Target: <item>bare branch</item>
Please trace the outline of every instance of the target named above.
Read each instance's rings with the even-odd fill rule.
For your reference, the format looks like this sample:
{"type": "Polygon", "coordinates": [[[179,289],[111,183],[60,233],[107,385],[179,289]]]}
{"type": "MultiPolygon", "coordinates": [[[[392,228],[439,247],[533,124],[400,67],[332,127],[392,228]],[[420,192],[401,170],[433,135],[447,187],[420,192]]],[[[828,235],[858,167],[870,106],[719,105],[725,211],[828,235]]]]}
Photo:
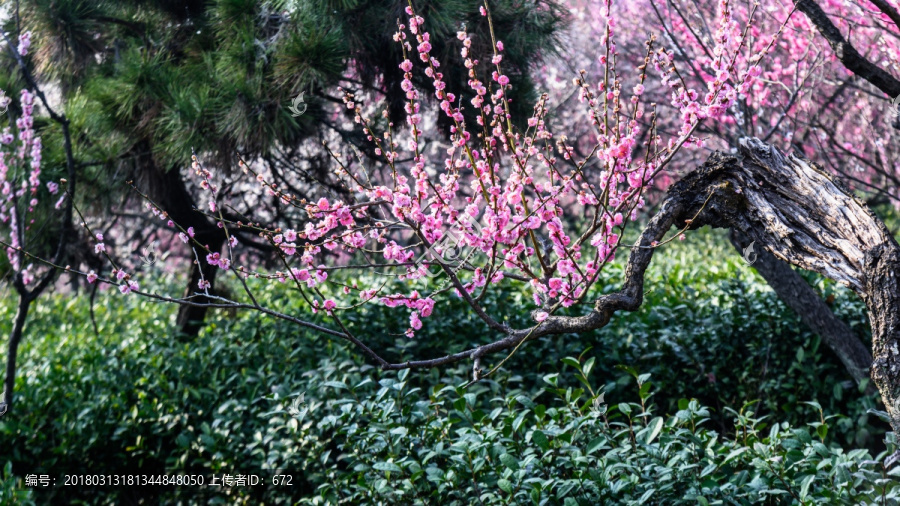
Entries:
{"type": "Polygon", "coordinates": [[[813,0],[797,0],[796,5],[799,10],[803,12],[814,25],[832,48],[838,58],[848,70],[869,82],[883,92],[893,98],[900,96],[900,82],[890,74],[861,55],[843,36],[839,30],[831,21],[819,5],[813,0]]]}

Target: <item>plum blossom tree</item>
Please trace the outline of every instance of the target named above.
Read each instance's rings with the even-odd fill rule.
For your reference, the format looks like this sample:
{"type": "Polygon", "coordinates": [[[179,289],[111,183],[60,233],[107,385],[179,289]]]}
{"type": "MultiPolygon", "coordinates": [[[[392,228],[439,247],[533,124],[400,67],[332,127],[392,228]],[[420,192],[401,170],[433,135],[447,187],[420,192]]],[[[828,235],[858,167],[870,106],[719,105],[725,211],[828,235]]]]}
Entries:
{"type": "MultiPolygon", "coordinates": [[[[508,98],[511,82],[505,71],[505,45],[494,34],[488,3],[480,8],[491,29],[490,53],[482,57],[474,53],[472,36],[463,30],[457,34],[460,58],[469,75],[470,100],[446,91],[443,63],[432,54],[432,35],[424,29],[424,19],[410,5],[393,38],[401,48],[406,120],[405,135],[388,120],[385,128],[366,114],[358,96],[346,91],[342,100],[384,164],[385,171],[372,170],[363,162],[325,148],[334,159],[336,177],[350,190],[349,200],[322,197],[312,202],[292,194],[252,164],[241,160],[238,165],[267,193],[310,218],[302,230],[287,224],[264,224],[226,216],[219,177],[195,156],[191,165],[208,202],[204,214],[216,221],[229,240],[224,254],[207,247],[188,227],[182,227],[144,193],[154,214],[171,225],[182,241],[190,244],[198,261],[234,273],[244,289],[244,302],[213,296],[212,307],[226,306],[255,309],[350,341],[385,369],[431,367],[467,359],[475,360],[475,379],[482,377],[481,358],[548,334],[588,330],[604,325],[609,317],[555,315],[560,309],[597,303],[592,291],[604,266],[616,257],[624,231],[636,218],[653,183],[683,148],[704,143],[695,133],[703,121],[717,121],[752,84],[777,35],[748,48],[752,17],[741,30],[724,1],[718,12],[719,36],[705,72],[711,77],[703,94],[685,86],[679,75],[673,51],[658,46],[655,37],[647,37],[632,83],[620,76],[615,20],[608,2],[604,7],[605,32],[602,38],[604,78],[596,82],[580,75],[573,83],[588,112],[594,142],[588,156],[578,156],[565,136],[554,134],[547,126],[547,96],[538,101],[524,131],[515,127],[508,98]],[[456,354],[431,359],[390,362],[368,347],[342,323],[342,314],[368,302],[405,310],[409,323],[405,333],[411,338],[425,323],[445,291],[459,296],[499,339],[456,354]],[[333,323],[333,328],[259,306],[246,280],[250,277],[289,282],[312,313],[324,312],[333,323]],[[523,285],[532,293],[534,326],[513,329],[481,304],[486,291],[502,283],[523,285]],[[240,263],[234,232],[249,230],[263,238],[277,253],[282,267],[273,272],[240,263]],[[676,132],[663,138],[658,128],[656,105],[642,99],[653,73],[672,94],[671,105],[680,111],[681,122],[676,132]],[[385,282],[368,286],[342,285],[335,272],[359,269],[389,271],[409,286],[408,291],[389,291],[385,282]],[[446,145],[426,150],[421,143],[424,125],[439,116],[452,123],[446,145]],[[447,255],[449,236],[467,253],[460,256],[447,255]],[[432,80],[427,92],[416,85],[415,72],[432,80]],[[478,79],[484,65],[492,68],[488,82],[478,79]],[[589,160],[597,167],[589,176],[584,169],[589,160]],[[426,111],[428,103],[437,103],[439,111],[426,111]],[[428,283],[433,276],[439,280],[436,288],[428,283]],[[743,51],[753,51],[754,57],[741,57],[743,51]]],[[[195,297],[208,296],[206,279],[198,280],[195,294],[181,299],[142,292],[131,275],[114,263],[115,279],[91,276],[94,282],[117,284],[123,293],[135,293],[198,306],[195,297]]]]}
{"type": "MultiPolygon", "coordinates": [[[[3,33],[7,49],[14,58],[30,88],[21,91],[18,107],[22,114],[15,120],[15,133],[7,126],[0,135],[0,221],[9,240],[3,240],[8,268],[7,274],[18,298],[17,310],[8,341],[3,400],[0,404],[0,413],[6,413],[12,404],[16,367],[17,349],[22,339],[28,312],[31,305],[52,283],[59,271],[54,267],[65,261],[67,236],[70,231],[76,178],[68,120],[50,107],[22,58],[27,55],[31,42],[31,32],[25,32],[18,36],[17,43],[13,43],[7,34],[3,33]],[[34,128],[35,98],[40,100],[52,119],[60,125],[65,141],[67,178],[57,183],[42,175],[42,142],[34,128]],[[34,262],[35,255],[50,259],[50,262],[34,262]],[[53,230],[48,241],[47,227],[53,230]],[[61,183],[65,191],[60,195],[61,183]]],[[[11,103],[11,97],[1,96],[0,104],[5,110],[11,103]]]]}
{"type": "Polygon", "coordinates": [[[781,129],[802,123],[790,111],[802,102],[803,83],[821,70],[808,45],[798,49],[784,35],[801,29],[792,4],[783,10],[737,5],[721,0],[706,35],[696,33],[688,14],[653,5],[666,41],[649,34],[643,45],[617,46],[623,16],[607,1],[598,14],[600,50],[597,71],[574,74],[574,95],[587,111],[574,123],[556,129],[549,95],[542,96],[522,128],[516,128],[509,99],[511,82],[505,61],[507,49],[494,33],[488,1],[479,9],[491,29],[487,55],[477,54],[472,35],[462,29],[457,35],[459,54],[468,75],[466,98],[447,90],[445,75],[451,62],[438,60],[423,18],[411,3],[393,38],[400,49],[405,126],[371,117],[361,94],[345,91],[342,102],[380,160],[379,166],[325,143],[336,178],[347,190],[344,196],[298,196],[258,164],[241,159],[238,166],[263,193],[306,217],[304,227],[290,222],[264,224],[236,213],[222,188],[230,183],[195,154],[190,165],[207,202],[202,212],[226,237],[224,252],[211,247],[139,188],[135,189],[177,239],[190,246],[197,262],[233,275],[244,293],[230,298],[209,293],[210,282],[201,276],[192,295],[173,297],[142,290],[135,276],[106,251],[103,236],[90,229],[98,253],[106,253],[114,268],[112,277],[65,267],[95,283],[115,284],[121,292],[196,307],[225,307],[254,310],[350,342],[382,369],[428,368],[466,360],[473,361],[473,382],[490,375],[504,360],[485,372],[482,359],[546,335],[587,331],[607,325],[616,311],[634,311],[641,306],[644,271],[658,247],[701,225],[727,227],[756,241],[778,259],[825,274],[855,290],[869,306],[875,343],[873,377],[882,394],[895,430],[900,430],[900,385],[895,318],[900,292],[896,281],[878,278],[900,262],[900,249],[882,224],[851,192],[806,156],[787,156],[764,141],[742,137],[750,133],[795,143],[796,135],[781,129]],[[368,303],[396,308],[409,323],[404,333],[413,339],[446,293],[462,299],[495,337],[466,350],[431,358],[387,360],[347,328],[342,316],[368,303]],[[694,167],[697,150],[724,147],[741,158],[718,152],[672,187],[634,246],[622,245],[622,235],[676,166],[694,167]],[[507,310],[530,311],[533,323],[518,329],[483,303],[486,292],[504,283],[530,290],[532,306],[507,310]],[[258,303],[248,279],[289,283],[301,305],[321,318],[281,312],[258,303]],[[242,258],[237,233],[257,234],[276,254],[279,266],[271,270],[242,258]],[[624,247],[630,251],[621,291],[599,295],[599,275],[624,247]],[[422,143],[427,126],[439,120],[450,123],[450,136],[439,145],[422,143]],[[384,282],[347,283],[343,272],[375,272],[384,282]],[[795,77],[787,102],[778,102],[770,86],[795,77]],[[387,279],[401,280],[406,288],[398,292],[387,279]]]}
{"type": "MultiPolygon", "coordinates": [[[[265,165],[274,179],[294,193],[305,194],[309,185],[328,186],[328,156],[321,151],[321,139],[339,139],[368,157],[373,150],[358,131],[343,128],[337,84],[396,103],[391,112],[399,123],[404,115],[399,84],[403,73],[396,65],[400,48],[390,38],[390,29],[406,4],[401,0],[359,0],[336,2],[329,0],[191,0],[176,2],[105,2],[21,0],[14,12],[23,25],[33,29],[41,41],[29,59],[39,79],[55,86],[79,141],[77,157],[95,200],[86,212],[96,228],[105,232],[109,249],[127,246],[137,251],[156,240],[167,241],[157,222],[144,220],[140,203],[123,183],[133,179],[170,217],[195,230],[199,241],[221,253],[227,239],[215,222],[192,210],[201,205],[184,169],[189,163],[192,150],[214,163],[221,175],[237,170],[235,152],[265,165]],[[294,117],[285,105],[303,95],[305,113],[294,117]]],[[[564,9],[553,0],[497,1],[494,20],[513,49],[507,56],[509,78],[514,82],[512,107],[529,107],[535,94],[529,74],[531,62],[554,51],[558,31],[564,26],[564,9]]],[[[474,0],[423,2],[433,31],[447,35],[464,23],[476,34],[487,30],[474,0]]],[[[202,328],[206,308],[201,306],[179,307],[178,324],[180,335],[190,338],[202,328]]],[[[192,274],[184,280],[187,296],[202,278],[215,294],[217,269],[205,264],[183,263],[192,274]]],[[[254,217],[261,220],[296,219],[265,199],[252,203],[254,217]]],[[[257,249],[262,256],[270,252],[254,236],[235,231],[243,249],[257,249]]],[[[461,66],[444,79],[451,92],[465,87],[465,69],[461,66]]],[[[441,39],[434,41],[437,56],[454,50],[441,39]]],[[[172,269],[184,258],[176,254],[166,267],[172,269]]],[[[234,191],[233,201],[243,201],[241,190],[234,191]]]]}

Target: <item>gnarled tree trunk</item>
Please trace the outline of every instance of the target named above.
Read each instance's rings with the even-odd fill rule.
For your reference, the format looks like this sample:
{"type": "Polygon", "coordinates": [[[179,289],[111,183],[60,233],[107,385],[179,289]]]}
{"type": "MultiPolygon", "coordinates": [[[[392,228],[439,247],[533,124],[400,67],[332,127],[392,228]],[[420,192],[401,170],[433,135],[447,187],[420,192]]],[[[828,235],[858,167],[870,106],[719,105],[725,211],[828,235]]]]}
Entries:
{"type": "Polygon", "coordinates": [[[786,262],[822,274],[852,289],[867,304],[873,336],[871,377],[881,393],[894,431],[900,434],[900,281],[895,273],[900,265],[900,247],[880,220],[841,183],[810,162],[794,156],[787,156],[757,139],[741,139],[740,158],[716,152],[699,168],[672,186],[658,213],[651,219],[631,253],[626,268],[622,290],[599,297],[590,313],[582,316],[552,316],[528,329],[506,329],[507,338],[461,353],[429,361],[391,365],[385,368],[427,367],[467,358],[478,359],[486,354],[514,347],[524,340],[532,340],[546,335],[586,331],[606,326],[615,311],[636,311],[642,303],[644,275],[655,250],[654,242],[661,241],[673,226],[695,229],[706,225],[731,229],[786,262]]]}
{"type": "MultiPolygon", "coordinates": [[[[811,286],[789,265],[765,250],[759,250],[755,261],[751,264],[787,306],[797,313],[800,319],[815,333],[821,337],[824,342],[837,356],[857,384],[868,378],[872,360],[871,352],[863,342],[858,338],[847,324],[836,316],[811,286]]],[[[737,250],[741,253],[752,244],[750,240],[732,230],[729,238],[737,250]]]]}
{"type": "Polygon", "coordinates": [[[755,242],[780,259],[802,268],[820,273],[850,288],[860,296],[867,306],[872,327],[873,340],[871,377],[881,393],[894,431],[900,433],[900,283],[896,274],[900,265],[900,247],[880,220],[841,183],[810,162],[794,156],[787,156],[756,139],[741,139],[741,160],[717,152],[699,169],[674,186],[667,199],[681,204],[674,223],[690,223],[691,228],[707,225],[731,228],[737,234],[755,242]]]}

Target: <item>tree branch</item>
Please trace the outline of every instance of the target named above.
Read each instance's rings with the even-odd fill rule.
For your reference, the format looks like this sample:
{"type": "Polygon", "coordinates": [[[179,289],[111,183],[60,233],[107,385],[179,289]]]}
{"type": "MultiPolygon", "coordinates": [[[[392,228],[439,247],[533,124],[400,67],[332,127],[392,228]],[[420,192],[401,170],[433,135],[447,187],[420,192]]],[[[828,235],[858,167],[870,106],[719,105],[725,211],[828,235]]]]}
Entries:
{"type": "Polygon", "coordinates": [[[803,12],[829,44],[838,58],[848,70],[869,82],[892,98],[896,98],[900,93],[900,81],[864,57],[847,41],[818,4],[813,0],[797,0],[796,4],[798,9],[803,12]]]}
{"type": "Polygon", "coordinates": [[[900,28],[900,14],[894,7],[889,4],[884,0],[868,0],[875,6],[883,13],[899,28],[900,28]]]}

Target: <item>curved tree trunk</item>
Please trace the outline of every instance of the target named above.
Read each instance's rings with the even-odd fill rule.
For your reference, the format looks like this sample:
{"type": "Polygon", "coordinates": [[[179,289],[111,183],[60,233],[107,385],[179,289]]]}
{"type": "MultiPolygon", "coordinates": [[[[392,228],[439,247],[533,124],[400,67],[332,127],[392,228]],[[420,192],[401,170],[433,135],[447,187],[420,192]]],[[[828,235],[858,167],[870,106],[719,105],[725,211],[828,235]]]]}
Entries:
{"type": "Polygon", "coordinates": [[[626,268],[622,290],[598,297],[591,313],[581,316],[551,316],[530,328],[520,329],[502,328],[507,337],[474,349],[437,359],[388,365],[383,368],[431,367],[467,358],[477,360],[486,354],[516,347],[523,341],[550,335],[592,330],[605,326],[616,311],[635,311],[643,301],[644,274],[656,247],[672,227],[694,229],[708,225],[718,228],[729,228],[786,262],[821,274],[850,288],[862,298],[868,309],[873,336],[871,377],[878,388],[887,409],[892,429],[900,435],[900,281],[896,273],[900,267],[900,247],[880,220],[841,183],[813,164],[796,156],[787,156],[759,140],[745,138],[740,141],[740,158],[719,152],[713,153],[703,165],[672,186],[658,213],[652,218],[632,250],[626,268]]]}
{"type": "Polygon", "coordinates": [[[868,309],[873,336],[871,377],[881,393],[894,431],[900,434],[900,292],[900,281],[895,273],[900,269],[900,247],[880,220],[841,183],[813,164],[796,156],[787,156],[756,139],[742,139],[740,149],[742,160],[716,152],[703,166],[676,185],[667,200],[676,200],[686,204],[674,222],[689,224],[691,228],[707,225],[729,228],[772,253],[775,257],[805,269],[820,273],[850,288],[862,298],[868,309]]]}
{"type": "Polygon", "coordinates": [[[12,407],[15,382],[15,378],[17,354],[18,347],[22,339],[24,332],[24,328],[32,299],[26,295],[19,294],[17,310],[8,344],[8,349],[3,400],[0,404],[0,416],[6,414],[12,407]]]}
{"type": "MultiPolygon", "coordinates": [[[[846,323],[837,317],[807,282],[786,263],[778,259],[767,251],[761,250],[752,265],[787,306],[797,313],[803,323],[816,333],[837,356],[845,367],[852,378],[858,383],[869,377],[869,370],[872,364],[871,352],[861,340],[857,337],[846,323]]],[[[739,253],[751,245],[751,241],[731,230],[730,240],[739,253]]]]}

